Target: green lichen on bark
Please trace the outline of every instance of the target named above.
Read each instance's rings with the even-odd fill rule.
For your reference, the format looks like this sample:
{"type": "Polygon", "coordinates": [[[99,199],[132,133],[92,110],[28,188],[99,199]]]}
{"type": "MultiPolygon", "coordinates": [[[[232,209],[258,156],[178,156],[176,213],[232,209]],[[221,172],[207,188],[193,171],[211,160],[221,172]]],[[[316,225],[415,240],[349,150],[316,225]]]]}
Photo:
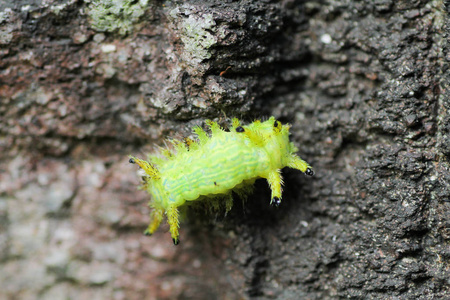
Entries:
{"type": "Polygon", "coordinates": [[[107,32],[117,32],[123,36],[132,30],[134,24],[138,22],[141,16],[142,18],[148,5],[148,0],[141,0],[137,1],[129,0],[91,0],[88,7],[88,13],[90,17],[92,27],[98,31],[107,32]]]}
{"type": "MultiPolygon", "coordinates": [[[[217,43],[217,39],[212,32],[217,31],[217,26],[212,14],[205,13],[201,15],[191,14],[186,18],[183,18],[180,27],[182,34],[180,37],[184,45],[187,56],[187,61],[192,60],[196,63],[200,63],[204,60],[211,58],[212,54],[210,48],[217,43]]],[[[180,12],[178,8],[171,12],[172,17],[175,19],[180,12]]]]}

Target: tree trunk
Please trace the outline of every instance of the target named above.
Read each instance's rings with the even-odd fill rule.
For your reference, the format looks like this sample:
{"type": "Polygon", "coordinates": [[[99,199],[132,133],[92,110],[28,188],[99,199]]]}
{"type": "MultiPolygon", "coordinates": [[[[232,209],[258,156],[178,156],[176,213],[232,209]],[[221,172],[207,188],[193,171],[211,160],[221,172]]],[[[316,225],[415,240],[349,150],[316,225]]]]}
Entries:
{"type": "Polygon", "coordinates": [[[24,0],[0,2],[0,299],[450,299],[449,265],[450,251],[450,111],[448,60],[448,10],[443,1],[319,1],[218,1],[97,0],[33,1],[24,0]],[[167,139],[191,135],[191,128],[212,118],[225,126],[233,116],[248,122],[271,116],[291,125],[291,139],[299,148],[299,155],[313,166],[316,174],[311,179],[294,170],[283,169],[285,185],[280,208],[270,207],[270,191],[265,181],[257,181],[254,192],[244,203],[236,196],[234,208],[226,215],[192,214],[181,224],[181,245],[173,246],[166,223],[151,238],[142,235],[148,221],[148,194],[137,189],[139,182],[135,166],[128,164],[128,154],[144,157],[167,139]]]}

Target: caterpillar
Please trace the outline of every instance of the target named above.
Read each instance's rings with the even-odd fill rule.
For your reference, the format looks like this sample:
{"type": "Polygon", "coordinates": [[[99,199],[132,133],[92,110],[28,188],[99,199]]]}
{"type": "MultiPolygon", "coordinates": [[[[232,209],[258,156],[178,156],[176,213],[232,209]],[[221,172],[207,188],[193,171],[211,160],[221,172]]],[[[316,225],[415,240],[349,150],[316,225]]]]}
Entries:
{"type": "Polygon", "coordinates": [[[160,149],[163,157],[155,155],[149,156],[149,162],[129,155],[129,162],[137,165],[142,169],[143,181],[142,187],[152,196],[149,205],[151,209],[150,222],[144,234],[151,235],[157,230],[164,216],[167,216],[171,236],[175,245],[179,244],[179,207],[194,201],[223,201],[228,212],[232,206],[232,190],[240,196],[248,194],[255,180],[259,178],[265,178],[271,189],[271,204],[277,206],[281,203],[283,183],[280,170],[285,167],[296,169],[310,176],[315,175],[309,164],[295,154],[298,150],[289,139],[290,124],[283,125],[273,117],[263,122],[258,120],[248,125],[241,125],[237,118],[232,119],[231,127],[229,131],[224,130],[215,122],[209,120],[205,121],[211,132],[210,135],[199,126],[194,127],[193,131],[197,136],[197,141],[187,138],[182,141],[176,140],[171,141],[174,149],[160,149]]]}

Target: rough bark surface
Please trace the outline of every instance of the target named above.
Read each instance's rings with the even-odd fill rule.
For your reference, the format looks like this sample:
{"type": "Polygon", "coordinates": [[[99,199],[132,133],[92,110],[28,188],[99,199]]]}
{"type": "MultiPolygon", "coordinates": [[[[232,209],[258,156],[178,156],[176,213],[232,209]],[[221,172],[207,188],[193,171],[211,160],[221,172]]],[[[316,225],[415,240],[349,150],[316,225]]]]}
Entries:
{"type": "Polygon", "coordinates": [[[295,1],[240,1],[25,0],[0,1],[0,299],[450,299],[450,108],[448,64],[448,6],[438,0],[295,1]],[[294,171],[284,170],[285,186],[282,204],[277,210],[269,205],[270,193],[265,182],[257,182],[255,192],[243,206],[238,199],[227,217],[204,215],[192,216],[181,225],[181,245],[173,246],[165,224],[152,238],[141,235],[148,221],[147,194],[136,189],[139,179],[134,166],[128,164],[127,154],[143,155],[166,138],[187,136],[192,125],[202,125],[207,117],[223,123],[235,116],[248,120],[272,115],[292,125],[292,139],[300,149],[299,154],[313,166],[317,174],[309,179],[294,171]]]}

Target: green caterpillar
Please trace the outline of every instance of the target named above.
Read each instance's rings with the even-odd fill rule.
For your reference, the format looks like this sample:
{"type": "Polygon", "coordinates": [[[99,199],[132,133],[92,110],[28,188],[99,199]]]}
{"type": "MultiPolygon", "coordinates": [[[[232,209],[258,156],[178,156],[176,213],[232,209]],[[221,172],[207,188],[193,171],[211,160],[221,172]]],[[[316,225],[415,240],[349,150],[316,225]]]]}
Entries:
{"type": "Polygon", "coordinates": [[[238,119],[233,119],[230,131],[225,131],[215,122],[210,121],[206,122],[211,130],[211,137],[200,127],[195,127],[194,132],[198,137],[198,142],[187,138],[183,141],[172,141],[175,147],[173,151],[166,149],[161,150],[164,157],[150,156],[150,162],[130,156],[129,162],[138,164],[143,170],[143,186],[152,197],[149,205],[152,209],[150,224],[144,233],[151,236],[157,229],[166,213],[174,245],[179,244],[179,207],[190,201],[218,199],[224,199],[226,210],[230,210],[232,205],[231,191],[235,191],[239,195],[246,195],[257,178],[265,178],[268,182],[272,191],[271,204],[280,205],[283,184],[280,170],[285,167],[297,169],[310,176],[314,174],[312,168],[294,153],[298,150],[289,140],[289,133],[290,125],[283,125],[272,117],[265,122],[257,121],[242,127],[238,119]]]}

